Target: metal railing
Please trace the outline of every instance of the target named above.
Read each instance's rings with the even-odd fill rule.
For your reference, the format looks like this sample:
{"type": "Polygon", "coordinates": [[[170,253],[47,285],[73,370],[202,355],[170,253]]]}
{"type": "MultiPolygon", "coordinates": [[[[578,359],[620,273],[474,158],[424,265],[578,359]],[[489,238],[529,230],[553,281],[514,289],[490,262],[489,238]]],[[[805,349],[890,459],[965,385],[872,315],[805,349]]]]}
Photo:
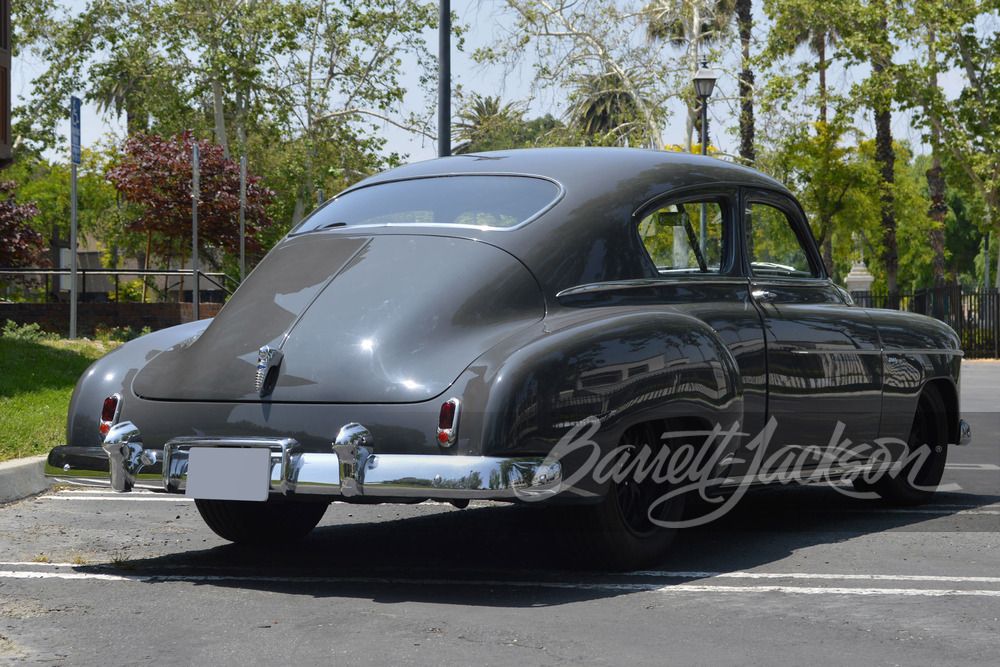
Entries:
{"type": "Polygon", "coordinates": [[[856,304],[863,307],[886,308],[918,313],[934,317],[948,324],[958,333],[967,358],[1000,358],[1000,290],[975,290],[963,291],[959,286],[923,289],[910,292],[883,293],[863,292],[851,292],[856,304]]]}
{"type": "MultiPolygon", "coordinates": [[[[119,301],[120,277],[125,276],[145,277],[150,276],[175,276],[181,279],[192,279],[192,271],[188,269],[132,269],[78,268],[77,273],[81,281],[80,298],[81,302],[87,302],[87,276],[114,276],[114,285],[115,301],[119,301]]],[[[7,275],[26,277],[44,277],[45,285],[45,303],[49,302],[52,291],[50,287],[50,279],[54,276],[71,276],[71,269],[13,268],[0,268],[0,276],[7,275]]],[[[199,271],[198,275],[230,296],[238,285],[237,281],[223,272],[205,272],[199,271]],[[225,286],[226,280],[233,284],[232,290],[225,286]]],[[[99,290],[89,294],[104,294],[106,290],[99,290]]],[[[207,291],[199,288],[199,293],[207,291]]]]}

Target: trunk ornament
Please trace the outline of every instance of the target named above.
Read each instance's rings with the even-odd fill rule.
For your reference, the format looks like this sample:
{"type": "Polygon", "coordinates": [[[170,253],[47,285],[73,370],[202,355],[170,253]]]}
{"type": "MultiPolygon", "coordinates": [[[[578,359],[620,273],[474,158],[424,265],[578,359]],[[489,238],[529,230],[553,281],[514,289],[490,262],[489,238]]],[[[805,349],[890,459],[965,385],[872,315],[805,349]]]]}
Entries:
{"type": "Polygon", "coordinates": [[[268,345],[265,345],[258,349],[258,360],[256,373],[254,387],[260,397],[264,397],[271,393],[276,382],[277,374],[277,370],[280,365],[283,354],[279,349],[273,348],[268,345]]]}

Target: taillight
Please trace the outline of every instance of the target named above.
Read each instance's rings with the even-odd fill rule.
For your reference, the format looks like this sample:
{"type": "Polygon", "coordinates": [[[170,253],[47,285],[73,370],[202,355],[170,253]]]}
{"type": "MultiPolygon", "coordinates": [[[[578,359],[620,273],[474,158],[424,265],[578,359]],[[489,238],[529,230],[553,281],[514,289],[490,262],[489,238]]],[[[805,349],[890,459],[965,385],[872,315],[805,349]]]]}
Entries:
{"type": "Polygon", "coordinates": [[[452,398],[442,404],[439,414],[439,418],[437,432],[438,441],[441,446],[448,447],[452,446],[455,442],[457,438],[457,432],[460,402],[457,398],[452,398]]]}
{"type": "Polygon", "coordinates": [[[117,393],[105,399],[103,405],[101,412],[100,427],[100,434],[107,435],[111,428],[117,421],[120,409],[121,401],[121,396],[117,393]]]}

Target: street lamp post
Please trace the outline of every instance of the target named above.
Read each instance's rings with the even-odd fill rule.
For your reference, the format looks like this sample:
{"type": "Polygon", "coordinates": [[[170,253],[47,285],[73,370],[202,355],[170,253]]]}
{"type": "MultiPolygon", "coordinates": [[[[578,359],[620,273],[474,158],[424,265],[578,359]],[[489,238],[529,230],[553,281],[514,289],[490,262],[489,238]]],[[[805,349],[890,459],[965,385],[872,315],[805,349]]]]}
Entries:
{"type": "MultiPolygon", "coordinates": [[[[707,65],[707,59],[703,59],[701,67],[694,76],[693,81],[695,91],[701,102],[701,155],[707,155],[708,139],[708,124],[707,105],[708,99],[712,94],[718,74],[707,65]]],[[[707,205],[702,202],[700,212],[701,216],[700,227],[700,248],[702,258],[706,258],[707,242],[707,205]]]]}
{"type": "Polygon", "coordinates": [[[715,83],[718,78],[718,73],[707,66],[707,59],[703,59],[701,67],[694,76],[693,80],[695,91],[701,102],[701,112],[702,116],[701,129],[701,155],[707,155],[708,134],[707,119],[707,102],[714,89],[715,83]]]}

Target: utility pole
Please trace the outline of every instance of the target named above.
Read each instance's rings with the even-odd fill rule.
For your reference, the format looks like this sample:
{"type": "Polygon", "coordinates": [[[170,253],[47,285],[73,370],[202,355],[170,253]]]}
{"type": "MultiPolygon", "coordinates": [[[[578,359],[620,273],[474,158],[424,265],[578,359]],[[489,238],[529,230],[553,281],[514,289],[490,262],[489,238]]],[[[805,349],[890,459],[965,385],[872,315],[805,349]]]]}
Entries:
{"type": "Polygon", "coordinates": [[[450,118],[451,114],[450,101],[451,93],[450,78],[450,41],[451,23],[450,0],[440,0],[439,15],[439,86],[438,119],[438,157],[445,157],[451,155],[450,136],[450,118]]]}

